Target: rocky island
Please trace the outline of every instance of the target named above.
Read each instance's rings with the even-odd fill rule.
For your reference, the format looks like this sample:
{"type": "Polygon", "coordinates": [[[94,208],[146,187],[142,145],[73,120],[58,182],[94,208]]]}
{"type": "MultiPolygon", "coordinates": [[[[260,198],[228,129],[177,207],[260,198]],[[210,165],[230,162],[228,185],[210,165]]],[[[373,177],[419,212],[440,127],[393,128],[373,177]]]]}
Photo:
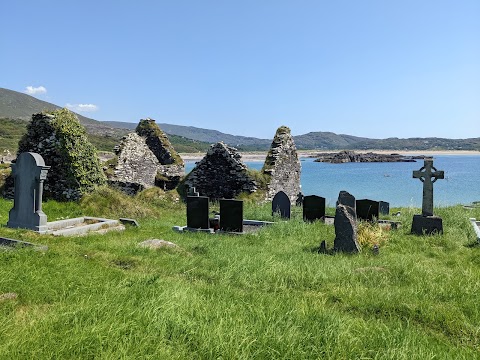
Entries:
{"type": "Polygon", "coordinates": [[[344,150],[337,153],[320,153],[313,156],[313,157],[317,158],[313,161],[318,162],[337,163],[360,162],[414,162],[418,159],[423,159],[426,157],[424,155],[412,156],[406,156],[394,153],[395,154],[381,154],[369,152],[367,153],[356,153],[353,151],[344,150]]]}

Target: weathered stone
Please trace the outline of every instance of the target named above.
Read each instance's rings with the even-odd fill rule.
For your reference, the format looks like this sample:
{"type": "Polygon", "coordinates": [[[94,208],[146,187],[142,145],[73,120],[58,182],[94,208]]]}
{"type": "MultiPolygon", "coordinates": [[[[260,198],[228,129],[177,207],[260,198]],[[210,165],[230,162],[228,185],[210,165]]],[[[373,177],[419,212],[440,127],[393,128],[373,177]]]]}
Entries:
{"type": "Polygon", "coordinates": [[[23,228],[33,230],[40,233],[47,233],[47,216],[42,210],[43,185],[50,167],[46,166],[42,157],[36,153],[25,152],[20,154],[17,159],[16,163],[12,164],[14,182],[15,186],[14,193],[14,206],[10,211],[7,226],[11,228],[23,228]]]}
{"type": "Polygon", "coordinates": [[[150,239],[139,243],[138,246],[141,247],[151,249],[153,250],[163,248],[177,248],[178,246],[174,243],[165,240],[157,239],[150,239]]]}
{"type": "Polygon", "coordinates": [[[348,192],[343,190],[339,192],[339,196],[336,204],[337,206],[340,204],[347,206],[353,209],[354,215],[356,218],[356,202],[355,197],[348,192]]]}
{"type": "Polygon", "coordinates": [[[357,241],[357,229],[356,220],[354,216],[352,216],[353,209],[341,204],[339,204],[336,208],[335,220],[334,221],[335,232],[336,236],[334,242],[334,250],[338,251],[354,253],[360,251],[360,247],[357,241]]]}
{"type": "Polygon", "coordinates": [[[304,221],[313,221],[322,219],[325,215],[325,202],[326,204],[325,198],[315,195],[304,196],[303,203],[303,217],[304,221]]]}
{"type": "Polygon", "coordinates": [[[301,166],[294,141],[289,128],[285,126],[281,126],[277,130],[264,164],[262,171],[268,178],[266,199],[271,200],[280,191],[285,192],[293,204],[296,202],[298,195],[301,191],[300,179],[301,171],[301,166]]]}
{"type": "MultiPolygon", "coordinates": [[[[27,126],[27,132],[19,142],[18,154],[25,152],[31,152],[40,154],[47,165],[53,168],[44,184],[44,197],[60,200],[76,200],[99,185],[105,184],[106,179],[101,167],[95,148],[88,140],[85,129],[79,122],[75,115],[66,109],[56,110],[57,111],[34,114],[31,121],[27,126]]],[[[10,193],[6,188],[6,196],[10,193]]]]}
{"type": "Polygon", "coordinates": [[[286,193],[282,191],[279,191],[274,197],[272,201],[272,215],[276,213],[277,213],[283,218],[290,219],[291,213],[291,201],[286,193]]]}
{"type": "Polygon", "coordinates": [[[228,146],[222,142],[211,145],[204,158],[196,164],[195,168],[187,175],[184,184],[190,188],[194,187],[201,195],[206,196],[212,199],[222,199],[220,198],[232,199],[242,192],[246,192],[251,193],[256,191],[257,187],[256,183],[248,174],[246,165],[241,160],[241,156],[236,149],[228,146]]]}
{"type": "Polygon", "coordinates": [[[412,223],[411,234],[421,235],[442,234],[443,232],[443,223],[441,217],[433,216],[414,215],[412,223]]]}
{"type": "Polygon", "coordinates": [[[167,190],[175,189],[185,172],[184,167],[184,162],[176,152],[163,131],[158,127],[153,119],[145,119],[140,121],[136,129],[137,133],[131,133],[124,137],[121,142],[115,149],[116,156],[116,161],[109,164],[113,169],[107,171],[110,183],[127,193],[132,194],[149,187],[157,186],[167,190]]]}

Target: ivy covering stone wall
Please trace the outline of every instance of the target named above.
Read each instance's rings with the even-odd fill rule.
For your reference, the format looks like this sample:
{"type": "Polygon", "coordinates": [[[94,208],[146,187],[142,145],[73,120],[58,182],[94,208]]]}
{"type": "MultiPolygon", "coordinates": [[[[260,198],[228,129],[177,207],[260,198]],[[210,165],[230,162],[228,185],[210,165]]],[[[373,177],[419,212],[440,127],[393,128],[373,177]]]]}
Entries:
{"type": "Polygon", "coordinates": [[[44,197],[59,200],[77,200],[84,194],[92,190],[97,186],[105,184],[106,178],[102,170],[95,148],[88,140],[85,129],[80,123],[75,115],[67,109],[54,110],[32,115],[32,119],[27,126],[27,132],[19,142],[17,155],[23,152],[35,152],[42,156],[46,165],[51,166],[44,184],[44,197]]]}

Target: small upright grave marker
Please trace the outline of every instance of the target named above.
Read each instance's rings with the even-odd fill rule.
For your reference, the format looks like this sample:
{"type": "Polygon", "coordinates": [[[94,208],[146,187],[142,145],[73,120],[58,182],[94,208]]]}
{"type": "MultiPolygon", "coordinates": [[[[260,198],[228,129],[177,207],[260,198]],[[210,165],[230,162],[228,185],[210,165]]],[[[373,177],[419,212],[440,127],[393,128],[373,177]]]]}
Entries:
{"type": "Polygon", "coordinates": [[[313,221],[323,219],[325,215],[325,198],[315,195],[304,196],[303,203],[303,217],[304,221],[313,221]]]}
{"type": "Polygon", "coordinates": [[[379,218],[379,202],[377,201],[366,199],[362,199],[360,200],[356,200],[356,210],[357,218],[368,221],[373,221],[374,218],[377,219],[379,218]]]}
{"type": "Polygon", "coordinates": [[[47,216],[42,210],[43,183],[51,166],[46,166],[42,156],[36,153],[24,152],[19,155],[15,164],[12,164],[12,170],[14,181],[14,206],[10,211],[7,226],[11,228],[23,228],[33,230],[39,233],[47,233],[47,216]]]}
{"type": "Polygon", "coordinates": [[[272,215],[276,213],[279,213],[282,218],[290,219],[291,211],[291,205],[290,200],[286,193],[282,191],[279,191],[274,197],[272,201],[272,215]]]}
{"type": "Polygon", "coordinates": [[[187,196],[187,227],[193,229],[209,229],[209,198],[201,196],[187,196]]]}
{"type": "Polygon", "coordinates": [[[222,199],[220,202],[220,231],[243,233],[243,201],[239,200],[222,199]]]}
{"type": "Polygon", "coordinates": [[[413,172],[413,178],[417,178],[421,180],[423,184],[422,215],[414,215],[411,232],[419,235],[423,234],[442,233],[443,229],[442,218],[433,215],[433,183],[439,179],[444,179],[444,171],[438,171],[433,165],[433,159],[424,159],[424,166],[419,170],[413,172]]]}
{"type": "Polygon", "coordinates": [[[379,201],[379,213],[383,215],[389,215],[390,208],[388,207],[390,206],[389,202],[381,201],[379,201]]]}

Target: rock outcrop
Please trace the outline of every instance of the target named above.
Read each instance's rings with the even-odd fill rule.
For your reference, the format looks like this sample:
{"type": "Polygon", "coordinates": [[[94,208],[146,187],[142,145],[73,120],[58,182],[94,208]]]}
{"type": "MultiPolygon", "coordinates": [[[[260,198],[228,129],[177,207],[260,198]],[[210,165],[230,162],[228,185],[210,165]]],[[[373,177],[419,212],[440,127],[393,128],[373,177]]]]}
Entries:
{"type": "Polygon", "coordinates": [[[285,126],[281,126],[277,130],[264,164],[262,171],[267,177],[267,190],[266,199],[270,200],[280,191],[285,192],[294,205],[301,190],[300,180],[301,170],[301,166],[294,141],[289,128],[285,126]]]}
{"type": "Polygon", "coordinates": [[[235,148],[228,146],[222,142],[220,142],[211,146],[202,160],[197,163],[195,167],[187,176],[183,185],[190,188],[193,187],[203,196],[207,196],[212,199],[232,199],[242,192],[246,192],[251,193],[256,191],[257,187],[256,183],[248,174],[246,165],[241,161],[241,156],[235,148]]]}
{"type": "Polygon", "coordinates": [[[322,153],[315,155],[316,159],[313,161],[318,162],[338,163],[359,162],[414,162],[418,159],[423,159],[425,156],[406,156],[398,154],[381,154],[369,152],[360,154],[353,151],[344,150],[337,153],[322,153]]]}
{"type": "MultiPolygon", "coordinates": [[[[40,154],[43,158],[46,165],[52,166],[44,183],[44,199],[77,200],[84,194],[92,190],[97,186],[105,184],[106,179],[101,167],[95,148],[88,140],[85,129],[79,122],[75,114],[66,109],[60,109],[50,112],[33,114],[31,122],[27,126],[27,132],[19,142],[18,154],[25,152],[32,152],[40,154]]],[[[6,185],[6,195],[13,193],[13,189],[8,190],[6,185]]],[[[13,185],[13,181],[6,181],[6,183],[13,185]]]]}
{"type": "Polygon", "coordinates": [[[123,191],[129,194],[133,194],[145,188],[156,186],[160,187],[165,190],[170,190],[176,187],[185,173],[183,161],[173,147],[165,134],[158,126],[153,119],[142,119],[139,123],[136,129],[136,133],[131,133],[121,139],[120,143],[115,149],[116,159],[111,160],[107,172],[110,184],[119,188],[123,191]]]}

